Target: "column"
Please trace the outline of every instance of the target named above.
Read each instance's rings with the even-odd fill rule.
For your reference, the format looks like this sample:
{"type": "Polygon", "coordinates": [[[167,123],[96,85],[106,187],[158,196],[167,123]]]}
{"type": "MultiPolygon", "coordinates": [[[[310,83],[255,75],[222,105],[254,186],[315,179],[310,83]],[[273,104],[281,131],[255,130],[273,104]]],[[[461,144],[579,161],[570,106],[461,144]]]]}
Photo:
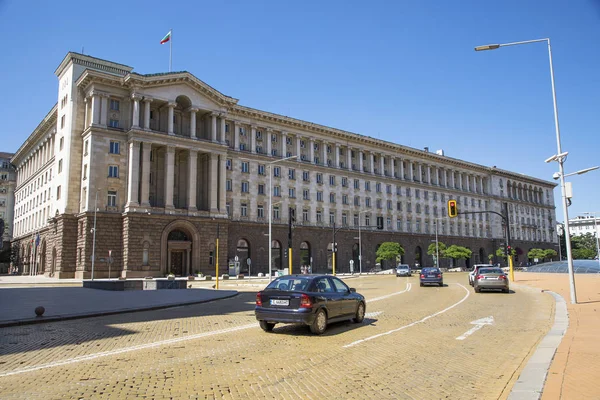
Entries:
{"type": "Polygon", "coordinates": [[[85,98],[84,99],[84,129],[90,126],[92,124],[88,121],[89,115],[88,109],[89,105],[89,101],[87,97],[85,98]]]}
{"type": "Polygon", "coordinates": [[[281,157],[287,157],[287,132],[282,131],[281,134],[281,157]]]}
{"type": "Polygon", "coordinates": [[[423,174],[422,167],[423,167],[422,163],[417,163],[418,182],[423,182],[422,176],[423,178],[423,174]]]}
{"type": "Polygon", "coordinates": [[[334,164],[335,168],[339,168],[340,166],[340,157],[339,159],[340,153],[340,145],[337,143],[335,143],[334,146],[334,164]]]}
{"type": "Polygon", "coordinates": [[[192,212],[197,210],[196,203],[196,196],[197,174],[197,150],[189,150],[188,171],[188,192],[187,205],[188,211],[192,211],[192,212]]]}
{"type": "Polygon", "coordinates": [[[349,146],[348,145],[346,149],[347,153],[346,155],[347,161],[347,168],[350,172],[352,169],[352,148],[349,146]]]}
{"type": "Polygon", "coordinates": [[[266,142],[267,155],[271,156],[272,154],[272,137],[273,133],[271,128],[267,128],[266,131],[266,138],[267,144],[266,142]]]}
{"type": "Polygon", "coordinates": [[[96,125],[100,123],[100,100],[98,95],[93,93],[92,92],[91,101],[91,118],[90,125],[96,125]]]}
{"type": "Polygon", "coordinates": [[[218,206],[220,214],[226,214],[226,155],[219,155],[219,166],[218,187],[219,195],[218,202],[218,206]]]}
{"type": "Polygon", "coordinates": [[[375,156],[373,152],[371,152],[370,151],[369,156],[370,166],[369,164],[371,174],[374,174],[375,172],[375,156]]]}
{"type": "Polygon", "coordinates": [[[385,174],[385,156],[386,155],[382,154],[380,156],[380,175],[384,176],[385,174]]]}
{"type": "Polygon", "coordinates": [[[413,163],[412,161],[408,161],[408,170],[409,168],[408,175],[408,179],[409,181],[413,181],[414,176],[413,175],[413,163]]]}
{"type": "Polygon", "coordinates": [[[404,161],[403,159],[399,159],[399,169],[400,179],[405,179],[404,172],[404,161]]]}
{"type": "MultiPolygon", "coordinates": [[[[174,172],[174,158],[175,148],[168,145],[165,158],[165,196],[165,208],[170,209],[174,208],[173,200],[173,196],[174,172]]],[[[169,120],[172,121],[172,118],[169,120]]]]}
{"type": "Polygon", "coordinates": [[[221,115],[220,120],[220,142],[224,144],[226,143],[226,119],[224,115],[221,115]]]}
{"type": "Polygon", "coordinates": [[[211,113],[211,141],[216,142],[217,140],[217,114],[215,113],[211,113]]]}
{"type": "Polygon", "coordinates": [[[299,135],[296,135],[296,149],[297,161],[300,162],[301,162],[301,139],[299,135]]]}
{"type": "Polygon", "coordinates": [[[150,168],[151,166],[150,158],[152,146],[150,142],[142,142],[142,158],[141,191],[141,206],[150,206],[149,199],[150,168]]]}
{"type": "Polygon", "coordinates": [[[250,148],[252,154],[256,153],[256,134],[257,126],[253,125],[251,127],[250,145],[251,149],[250,148]]]}
{"type": "Polygon", "coordinates": [[[128,163],[129,167],[128,180],[128,198],[127,205],[128,207],[135,206],[139,205],[138,200],[139,172],[140,143],[141,142],[133,141],[129,143],[129,158],[128,163]]]}
{"type": "Polygon", "coordinates": [[[197,108],[190,107],[192,108],[189,108],[190,116],[190,138],[196,139],[194,138],[198,137],[196,135],[197,128],[196,127],[196,118],[198,110],[197,108]]]}
{"type": "Polygon", "coordinates": [[[210,153],[209,176],[209,188],[212,188],[209,191],[209,195],[210,213],[218,213],[218,155],[214,153],[210,153]]]}
{"type": "Polygon", "coordinates": [[[431,179],[431,166],[427,164],[426,169],[427,183],[431,185],[432,184],[431,179]]]}
{"type": "MultiPolygon", "coordinates": [[[[166,132],[170,135],[174,135],[174,109],[176,105],[176,103],[172,102],[167,103],[168,109],[168,132],[166,132]]],[[[171,201],[172,203],[172,198],[171,201]]]]}
{"type": "Polygon", "coordinates": [[[360,150],[358,152],[359,163],[358,164],[359,172],[362,173],[363,171],[363,152],[364,151],[360,150]]]}
{"type": "Polygon", "coordinates": [[[110,97],[106,94],[102,94],[101,97],[101,108],[100,121],[100,125],[104,126],[105,127],[107,126],[108,108],[108,97],[110,97]]]}
{"type": "Polygon", "coordinates": [[[315,139],[311,138],[309,140],[309,161],[311,164],[314,163],[314,140],[315,139]]]}
{"type": "Polygon", "coordinates": [[[134,93],[131,97],[133,101],[133,109],[132,124],[132,128],[135,129],[139,129],[140,127],[140,115],[139,102],[141,98],[139,95],[135,94],[134,93]]]}
{"type": "Polygon", "coordinates": [[[328,143],[327,143],[323,141],[322,144],[322,153],[323,159],[322,161],[323,165],[328,165],[327,159],[328,161],[328,155],[327,151],[328,143]]]}
{"type": "Polygon", "coordinates": [[[148,130],[150,129],[150,112],[151,114],[150,105],[152,99],[146,98],[143,100],[144,104],[144,124],[143,129],[148,130]]]}
{"type": "Polygon", "coordinates": [[[452,170],[448,171],[450,172],[450,187],[451,189],[455,189],[454,175],[454,171],[452,170]]]}
{"type": "Polygon", "coordinates": [[[233,146],[234,150],[238,151],[240,143],[239,130],[237,126],[236,121],[232,121],[233,137],[233,146]]]}

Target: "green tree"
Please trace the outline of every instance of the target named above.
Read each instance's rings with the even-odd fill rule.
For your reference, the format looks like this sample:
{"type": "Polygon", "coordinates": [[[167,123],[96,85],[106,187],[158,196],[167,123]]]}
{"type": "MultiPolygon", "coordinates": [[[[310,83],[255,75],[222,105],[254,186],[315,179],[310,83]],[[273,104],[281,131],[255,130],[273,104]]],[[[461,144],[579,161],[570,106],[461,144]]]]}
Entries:
{"type": "Polygon", "coordinates": [[[547,259],[552,259],[557,256],[558,253],[555,250],[551,249],[545,249],[544,251],[546,260],[547,259]]]}
{"type": "Polygon", "coordinates": [[[472,251],[464,247],[455,245],[450,245],[452,246],[447,247],[444,252],[444,257],[446,258],[450,258],[454,260],[457,259],[466,259],[471,257],[472,253],[472,251]]]}
{"type": "Polygon", "coordinates": [[[428,248],[427,253],[429,255],[433,257],[434,263],[435,263],[438,252],[440,258],[444,258],[444,251],[446,250],[447,246],[442,242],[438,241],[436,250],[436,243],[431,243],[428,248]]]}
{"type": "Polygon", "coordinates": [[[404,250],[399,243],[391,242],[383,242],[379,247],[376,252],[376,262],[379,263],[383,260],[390,260],[395,261],[399,257],[405,254],[404,250]]]}
{"type": "Polygon", "coordinates": [[[546,255],[545,250],[538,248],[534,248],[529,251],[527,255],[528,259],[538,259],[538,261],[542,261],[545,259],[546,255]]]}
{"type": "MultiPolygon", "coordinates": [[[[496,251],[496,256],[503,258],[501,259],[506,259],[506,251],[504,247],[499,247],[496,251]]],[[[514,257],[516,254],[516,250],[513,248],[511,248],[511,255],[514,257]]]]}
{"type": "Polygon", "coordinates": [[[593,259],[596,255],[596,240],[595,236],[591,233],[587,233],[579,236],[571,235],[571,241],[572,253],[573,259],[593,259]]]}

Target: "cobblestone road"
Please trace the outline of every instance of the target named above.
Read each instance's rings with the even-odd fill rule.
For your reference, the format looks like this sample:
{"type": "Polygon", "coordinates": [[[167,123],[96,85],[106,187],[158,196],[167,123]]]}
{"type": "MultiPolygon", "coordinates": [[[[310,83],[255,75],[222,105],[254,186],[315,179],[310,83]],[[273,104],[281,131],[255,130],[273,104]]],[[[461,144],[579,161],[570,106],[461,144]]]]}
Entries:
{"type": "Polygon", "coordinates": [[[278,325],[272,334],[261,331],[253,314],[255,292],[244,292],[233,298],[204,304],[161,310],[0,329],[0,399],[82,399],[105,398],[192,399],[494,399],[506,397],[525,362],[553,321],[554,305],[551,296],[526,288],[517,288],[513,294],[491,293],[474,294],[465,274],[445,274],[446,288],[419,287],[417,277],[369,276],[346,281],[367,297],[367,317],[363,324],[343,323],[331,325],[323,336],[314,336],[303,326],[278,325]],[[494,323],[475,332],[464,340],[455,339],[474,327],[470,321],[493,316],[494,323]]]}

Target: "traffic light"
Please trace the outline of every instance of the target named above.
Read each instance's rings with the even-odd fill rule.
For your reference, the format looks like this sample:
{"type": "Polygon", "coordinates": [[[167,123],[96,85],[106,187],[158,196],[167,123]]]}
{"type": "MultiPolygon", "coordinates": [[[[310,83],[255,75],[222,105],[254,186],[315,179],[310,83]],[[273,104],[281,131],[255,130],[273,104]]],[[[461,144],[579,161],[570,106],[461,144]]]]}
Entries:
{"type": "Polygon", "coordinates": [[[378,230],[382,230],[384,229],[384,225],[383,218],[382,216],[378,216],[377,219],[377,228],[378,230]]]}
{"type": "Polygon", "coordinates": [[[511,247],[509,244],[507,247],[507,252],[510,257],[511,254],[511,247]]]}
{"type": "Polygon", "coordinates": [[[458,213],[457,200],[449,200],[448,203],[448,216],[451,218],[457,217],[458,213]]]}
{"type": "Polygon", "coordinates": [[[291,224],[296,222],[295,213],[295,209],[291,207],[289,209],[289,223],[291,224]]]}

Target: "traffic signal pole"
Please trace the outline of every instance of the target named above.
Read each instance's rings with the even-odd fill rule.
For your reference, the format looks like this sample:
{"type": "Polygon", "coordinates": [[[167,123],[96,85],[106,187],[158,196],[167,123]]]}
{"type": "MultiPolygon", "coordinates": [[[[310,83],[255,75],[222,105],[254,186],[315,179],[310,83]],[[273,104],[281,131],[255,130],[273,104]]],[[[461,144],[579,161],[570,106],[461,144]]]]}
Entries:
{"type": "Polygon", "coordinates": [[[504,208],[506,232],[506,241],[507,241],[506,245],[507,259],[509,266],[509,275],[510,281],[515,282],[514,276],[514,272],[512,254],[512,249],[510,245],[511,241],[508,208],[508,204],[504,202],[504,208]]]}

